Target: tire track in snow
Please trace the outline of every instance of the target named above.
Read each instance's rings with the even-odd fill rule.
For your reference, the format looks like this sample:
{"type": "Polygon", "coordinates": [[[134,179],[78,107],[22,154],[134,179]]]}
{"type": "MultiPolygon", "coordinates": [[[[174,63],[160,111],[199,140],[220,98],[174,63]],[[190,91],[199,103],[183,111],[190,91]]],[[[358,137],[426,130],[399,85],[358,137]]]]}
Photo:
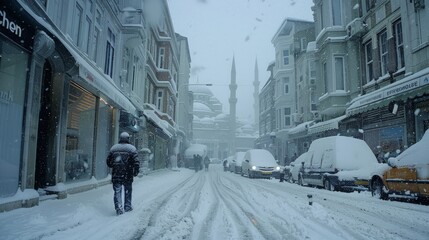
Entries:
{"type": "Polygon", "coordinates": [[[152,201],[152,202],[147,209],[145,209],[143,218],[138,225],[146,227],[141,228],[135,233],[131,239],[135,240],[140,239],[158,239],[164,235],[170,230],[176,226],[178,222],[182,222],[186,224],[187,221],[192,221],[189,217],[191,211],[195,209],[198,203],[200,190],[203,186],[203,182],[202,180],[204,176],[201,174],[196,174],[179,183],[163,194],[157,199],[152,201]],[[170,207],[178,213],[175,219],[168,221],[161,218],[169,216],[167,209],[170,211],[170,207]],[[161,225],[160,220],[164,220],[163,226],[156,226],[161,225]]]}
{"type": "MultiPolygon", "coordinates": [[[[297,205],[293,201],[282,203],[276,204],[280,209],[273,210],[269,210],[269,214],[266,212],[262,212],[263,215],[271,215],[270,224],[274,225],[282,229],[282,233],[288,234],[287,239],[296,237],[296,234],[303,234],[302,227],[297,226],[307,226],[307,233],[313,233],[313,235],[324,236],[328,238],[334,237],[338,238],[339,234],[338,230],[343,230],[342,237],[346,236],[350,237],[348,228],[342,229],[329,229],[324,219],[315,219],[309,218],[311,214],[308,207],[304,205],[297,205]],[[297,216],[301,216],[297,219],[291,219],[290,215],[297,216]],[[280,212],[284,212],[288,214],[280,214],[280,212]],[[327,233],[332,235],[326,236],[327,233]],[[285,223],[282,225],[278,224],[280,223],[285,223]]],[[[269,202],[268,198],[271,198],[265,193],[269,193],[274,196],[273,199],[284,199],[285,201],[292,200],[288,194],[284,191],[276,192],[274,188],[275,183],[271,183],[266,181],[261,181],[257,179],[250,179],[245,183],[255,186],[251,187],[247,186],[248,189],[263,189],[263,191],[259,191],[253,194],[267,198],[267,202],[269,202]]],[[[364,239],[364,236],[356,236],[356,239],[364,239]]],[[[242,181],[238,179],[238,183],[242,183],[242,181]]],[[[257,200],[253,200],[250,202],[254,202],[257,200]]]]}

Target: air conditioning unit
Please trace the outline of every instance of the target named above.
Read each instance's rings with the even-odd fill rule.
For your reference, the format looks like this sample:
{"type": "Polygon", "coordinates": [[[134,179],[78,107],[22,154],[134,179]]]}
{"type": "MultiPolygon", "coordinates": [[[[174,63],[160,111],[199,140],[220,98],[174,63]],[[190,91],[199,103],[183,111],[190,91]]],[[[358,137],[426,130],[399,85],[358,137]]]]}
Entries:
{"type": "Polygon", "coordinates": [[[296,113],[294,113],[290,116],[292,117],[292,121],[295,123],[299,123],[302,122],[302,114],[296,113]]]}
{"type": "Polygon", "coordinates": [[[353,40],[362,36],[367,32],[368,25],[360,18],[356,18],[352,21],[346,26],[348,38],[353,40]]]}

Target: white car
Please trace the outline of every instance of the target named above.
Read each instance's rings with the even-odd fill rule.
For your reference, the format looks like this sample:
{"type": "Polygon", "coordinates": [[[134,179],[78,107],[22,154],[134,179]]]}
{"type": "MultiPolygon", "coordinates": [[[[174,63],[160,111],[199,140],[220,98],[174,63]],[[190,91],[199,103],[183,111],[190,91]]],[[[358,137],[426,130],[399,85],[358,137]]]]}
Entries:
{"type": "Polygon", "coordinates": [[[242,163],[242,175],[246,175],[250,178],[259,177],[264,178],[268,178],[272,177],[279,178],[280,176],[280,167],[277,163],[272,154],[268,151],[264,149],[252,149],[248,150],[244,156],[244,160],[242,163]]]}

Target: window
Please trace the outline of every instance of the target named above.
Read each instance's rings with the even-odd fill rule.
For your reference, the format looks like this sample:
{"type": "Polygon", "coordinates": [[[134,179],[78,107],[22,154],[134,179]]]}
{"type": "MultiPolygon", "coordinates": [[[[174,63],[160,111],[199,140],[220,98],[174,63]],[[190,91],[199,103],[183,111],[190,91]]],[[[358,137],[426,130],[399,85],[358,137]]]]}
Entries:
{"type": "Polygon", "coordinates": [[[79,46],[80,34],[82,22],[82,18],[83,10],[81,6],[77,3],[76,2],[75,13],[73,23],[73,29],[72,38],[74,43],[78,46],[79,46]]]}
{"type": "Polygon", "coordinates": [[[291,118],[290,113],[291,115],[291,109],[289,108],[284,108],[284,126],[286,127],[291,125],[291,118]]]}
{"type": "Polygon", "coordinates": [[[345,90],[345,85],[344,80],[345,82],[344,72],[345,74],[344,67],[344,58],[342,57],[336,57],[334,58],[335,64],[335,90],[345,90]]]}
{"type": "Polygon", "coordinates": [[[0,151],[2,155],[0,162],[0,182],[2,186],[0,188],[0,198],[5,197],[13,196],[19,188],[19,179],[21,152],[21,147],[23,131],[23,118],[26,100],[26,86],[28,63],[28,54],[0,34],[0,111],[1,115],[0,120],[0,151]]]}
{"type": "Polygon", "coordinates": [[[315,91],[312,91],[310,95],[311,111],[315,111],[317,110],[316,99],[316,95],[315,91]]]}
{"type": "Polygon", "coordinates": [[[289,65],[289,50],[283,50],[283,64],[285,65],[289,65]]]}
{"type": "Polygon", "coordinates": [[[97,64],[98,47],[99,40],[100,36],[100,29],[96,27],[94,31],[93,41],[92,58],[97,64]]]}
{"type": "Polygon", "coordinates": [[[284,94],[288,94],[289,92],[289,77],[285,77],[283,78],[284,88],[284,94]]]}
{"type": "Polygon", "coordinates": [[[83,34],[82,39],[81,49],[86,53],[89,54],[90,43],[91,37],[91,29],[92,21],[87,16],[84,26],[83,34]]]}
{"type": "Polygon", "coordinates": [[[158,110],[162,111],[163,103],[163,90],[157,90],[157,93],[156,106],[158,110]]]}
{"type": "Polygon", "coordinates": [[[130,52],[129,48],[125,47],[124,50],[122,66],[123,71],[124,71],[127,73],[124,75],[121,74],[121,82],[124,82],[129,83],[129,76],[130,56],[130,52]]]}
{"type": "Polygon", "coordinates": [[[366,75],[366,83],[370,82],[374,77],[373,74],[373,66],[372,47],[372,42],[370,41],[366,43],[364,47],[365,49],[365,57],[366,75]]]}
{"type": "Polygon", "coordinates": [[[333,26],[337,26],[342,25],[342,21],[341,4],[341,0],[331,0],[332,8],[332,20],[333,26]]]}
{"type": "Polygon", "coordinates": [[[387,38],[387,32],[388,31],[384,30],[378,34],[378,43],[380,58],[380,62],[381,74],[384,75],[388,73],[388,57],[387,38]]]}
{"type": "Polygon", "coordinates": [[[300,41],[301,45],[301,51],[306,51],[307,45],[307,40],[308,39],[304,38],[299,39],[302,41],[300,41]]]}
{"type": "Polygon", "coordinates": [[[115,36],[110,28],[108,28],[108,33],[107,40],[106,51],[105,66],[104,73],[110,76],[111,78],[113,75],[114,54],[115,36]]]}
{"type": "Polygon", "coordinates": [[[402,27],[401,20],[398,20],[393,24],[394,28],[394,34],[396,55],[397,67],[399,69],[404,67],[405,66],[404,59],[404,48],[402,31],[402,27]]]}
{"type": "Polygon", "coordinates": [[[94,126],[96,117],[96,113],[95,109],[97,100],[95,96],[77,84],[72,82],[70,86],[68,102],[68,116],[67,125],[66,148],[65,164],[66,182],[76,181],[84,179],[90,179],[93,160],[94,146],[94,126]]]}
{"type": "Polygon", "coordinates": [[[160,69],[164,69],[165,65],[165,49],[166,48],[163,47],[159,48],[158,57],[158,64],[157,64],[160,69]]]}
{"type": "Polygon", "coordinates": [[[135,88],[135,83],[137,71],[137,65],[139,61],[139,58],[138,57],[134,57],[134,60],[132,72],[132,88],[133,92],[135,88]]]}
{"type": "Polygon", "coordinates": [[[328,81],[327,63],[325,63],[327,62],[323,63],[323,78],[325,86],[325,93],[328,93],[330,89],[330,81],[328,81]]]}

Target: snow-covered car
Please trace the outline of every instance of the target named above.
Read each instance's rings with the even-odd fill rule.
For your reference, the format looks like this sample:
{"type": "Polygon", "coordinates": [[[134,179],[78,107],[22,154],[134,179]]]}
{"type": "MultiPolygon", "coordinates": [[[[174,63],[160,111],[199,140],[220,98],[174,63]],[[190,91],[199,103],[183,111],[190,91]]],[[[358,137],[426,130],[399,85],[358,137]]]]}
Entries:
{"type": "Polygon", "coordinates": [[[245,152],[236,152],[235,157],[235,167],[234,172],[237,173],[237,174],[242,172],[242,163],[244,158],[245,152]]]}
{"type": "Polygon", "coordinates": [[[297,158],[297,159],[290,164],[289,176],[287,177],[289,182],[293,183],[298,182],[298,179],[301,167],[302,167],[302,162],[306,161],[305,160],[305,157],[307,153],[306,152],[302,154],[297,158]]]}
{"type": "Polygon", "coordinates": [[[242,175],[246,175],[250,178],[260,177],[261,178],[268,178],[272,177],[279,178],[280,174],[280,167],[277,163],[272,154],[268,151],[264,149],[251,149],[246,152],[244,156],[244,160],[242,163],[242,175]]]}
{"type": "Polygon", "coordinates": [[[368,184],[372,172],[376,169],[379,164],[375,156],[365,141],[351,137],[339,136],[332,136],[323,138],[317,139],[311,143],[310,147],[305,157],[305,161],[309,163],[300,172],[301,179],[300,183],[312,186],[319,186],[331,191],[338,190],[346,191],[355,190],[368,190],[368,184]]]}
{"type": "Polygon", "coordinates": [[[384,164],[375,171],[374,172],[370,182],[371,190],[373,196],[377,196],[381,199],[388,199],[390,194],[397,194],[414,198],[429,199],[429,130],[427,130],[421,140],[407,149],[396,157],[394,158],[389,158],[388,163],[384,164]]]}

